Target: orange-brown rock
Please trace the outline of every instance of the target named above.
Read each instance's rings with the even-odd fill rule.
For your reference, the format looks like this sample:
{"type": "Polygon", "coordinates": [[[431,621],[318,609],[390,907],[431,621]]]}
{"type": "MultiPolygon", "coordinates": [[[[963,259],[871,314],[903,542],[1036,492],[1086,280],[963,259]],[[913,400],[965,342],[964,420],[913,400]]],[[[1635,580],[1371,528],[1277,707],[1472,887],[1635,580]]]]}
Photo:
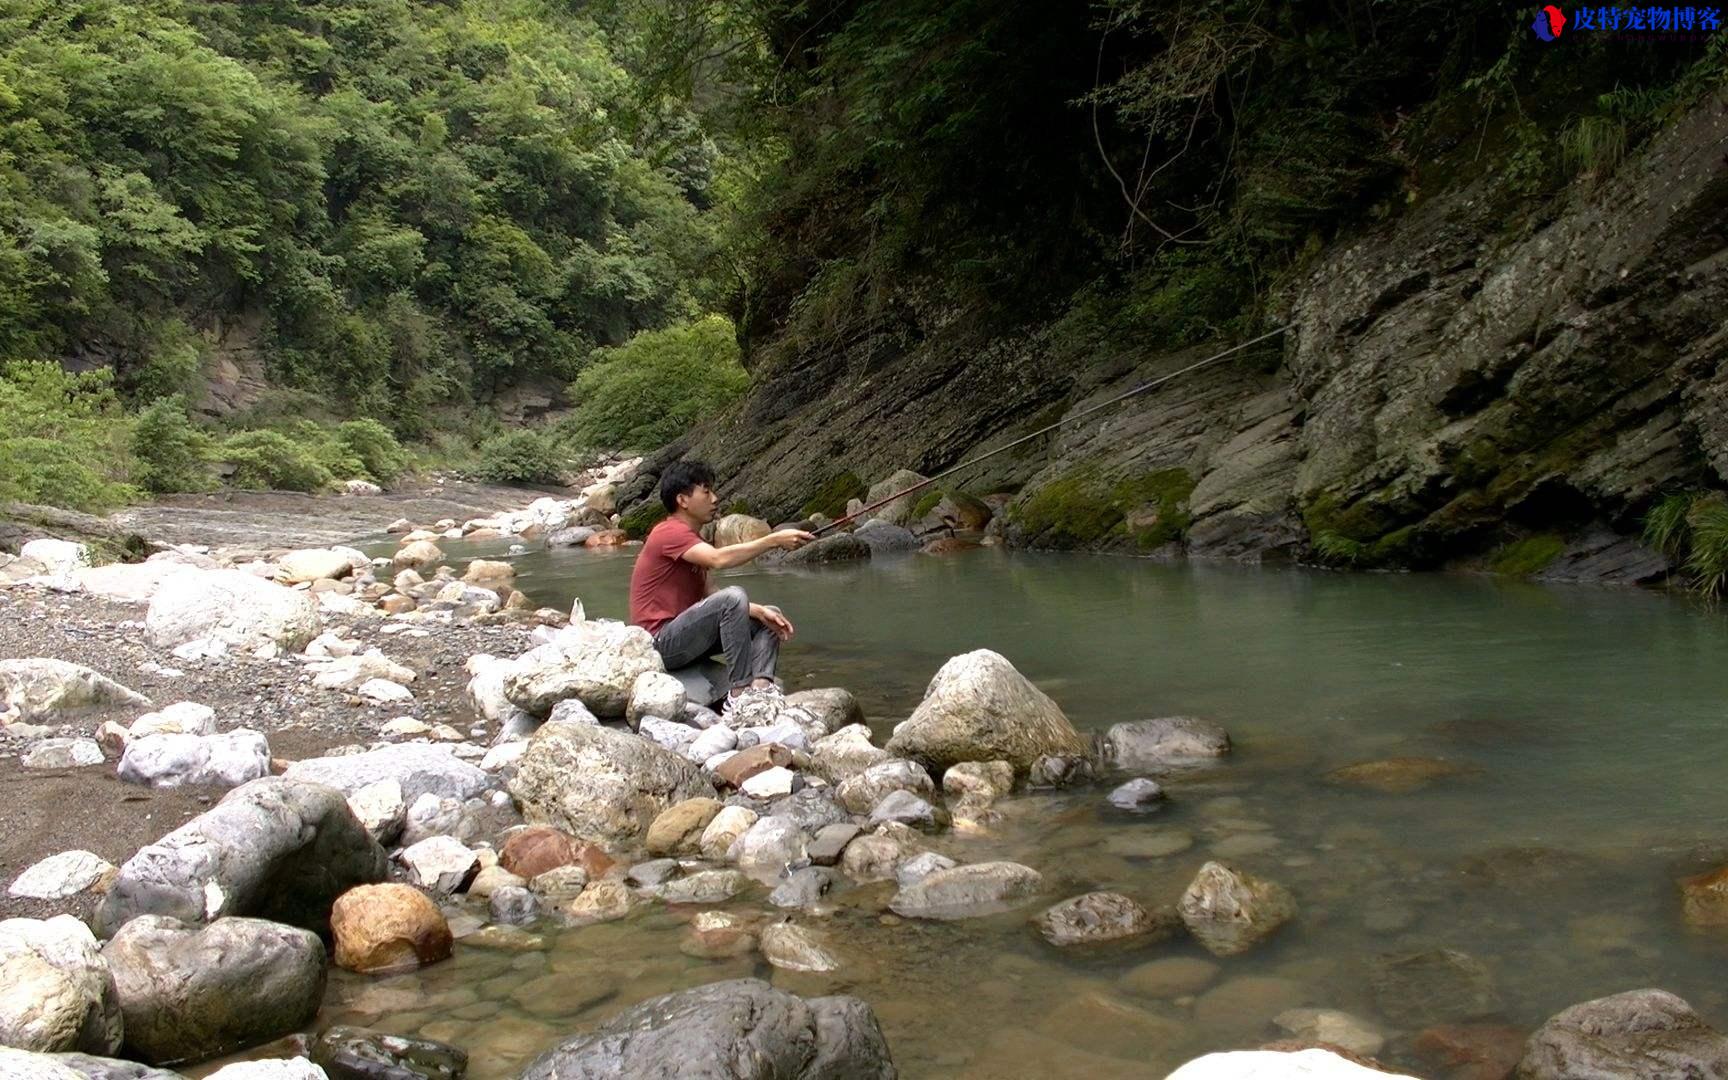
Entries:
{"type": "Polygon", "coordinates": [[[791,765],[794,759],[792,750],[778,743],[764,743],[741,751],[728,758],[715,769],[715,773],[722,782],[737,787],[753,776],[774,767],[791,765]]]}
{"type": "Polygon", "coordinates": [[[612,547],[621,546],[627,543],[629,539],[628,534],[622,530],[616,529],[608,529],[596,533],[586,541],[585,547],[612,547]]]}
{"type": "Polygon", "coordinates": [[[479,540],[496,539],[501,538],[502,534],[498,530],[489,528],[481,528],[465,534],[464,539],[473,540],[479,540]]]}
{"type": "Polygon", "coordinates": [[[1411,1042],[1411,1050],[1418,1058],[1437,1070],[1445,1069],[1447,1080],[1504,1080],[1511,1075],[1524,1054],[1525,1033],[1517,1028],[1495,1024],[1456,1024],[1431,1027],[1420,1032],[1411,1042]]]}
{"type": "Polygon", "coordinates": [[[378,604],[379,608],[390,614],[396,614],[415,610],[418,604],[413,598],[400,594],[396,594],[384,597],[378,604]]]}
{"type": "Polygon", "coordinates": [[[925,544],[921,550],[927,554],[947,554],[956,553],[978,549],[983,546],[974,540],[958,537],[943,537],[925,544]]]}
{"type": "Polygon", "coordinates": [[[587,872],[589,880],[598,880],[614,865],[614,861],[601,849],[593,844],[582,842],[555,828],[541,825],[528,827],[510,836],[499,855],[499,863],[504,869],[527,880],[560,866],[579,865],[587,872]]]}
{"type": "Polygon", "coordinates": [[[645,845],[650,855],[665,856],[696,853],[699,849],[701,837],[708,825],[724,806],[716,799],[698,797],[679,802],[657,816],[648,830],[645,845]]]}
{"type": "Polygon", "coordinates": [[[1457,777],[1472,772],[1471,767],[1438,759],[1415,757],[1400,757],[1388,759],[1357,763],[1336,769],[1325,776],[1332,783],[1363,788],[1384,794],[1401,795],[1418,791],[1439,780],[1457,777]]]}
{"type": "Polygon", "coordinates": [[[1713,927],[1728,926],[1728,865],[1711,872],[1685,879],[1681,883],[1684,917],[1687,923],[1695,927],[1713,927]]]}
{"type": "Polygon", "coordinates": [[[404,884],[359,885],[338,897],[330,913],[335,959],[339,967],[362,973],[379,973],[405,970],[447,959],[452,954],[453,940],[449,925],[439,908],[419,890],[404,884]]]}

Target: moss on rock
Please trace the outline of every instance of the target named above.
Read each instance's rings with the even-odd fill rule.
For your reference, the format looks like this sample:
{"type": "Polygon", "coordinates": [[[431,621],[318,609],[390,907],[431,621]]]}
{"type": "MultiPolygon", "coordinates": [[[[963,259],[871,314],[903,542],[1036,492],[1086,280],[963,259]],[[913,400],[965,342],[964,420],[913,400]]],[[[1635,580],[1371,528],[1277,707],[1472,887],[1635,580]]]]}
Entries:
{"type": "Polygon", "coordinates": [[[1525,577],[1536,573],[1550,565],[1564,550],[1565,542],[1560,536],[1553,534],[1539,534],[1503,545],[1493,552],[1489,560],[1490,568],[1497,574],[1525,577]]]}
{"type": "Polygon", "coordinates": [[[668,513],[662,504],[657,501],[650,500],[641,503],[620,516],[618,525],[631,539],[638,540],[643,539],[654,526],[667,517],[668,513]]]}
{"type": "Polygon", "coordinates": [[[830,518],[844,517],[849,500],[856,498],[863,499],[869,488],[854,472],[845,471],[823,484],[810,499],[799,510],[800,517],[807,518],[814,514],[822,514],[830,518]]]}
{"type": "Polygon", "coordinates": [[[1040,487],[1013,510],[1011,516],[1034,543],[1056,547],[1092,546],[1128,539],[1144,550],[1181,538],[1191,521],[1186,502],[1196,483],[1186,469],[1170,468],[1109,480],[1092,465],[1081,465],[1040,487]]]}

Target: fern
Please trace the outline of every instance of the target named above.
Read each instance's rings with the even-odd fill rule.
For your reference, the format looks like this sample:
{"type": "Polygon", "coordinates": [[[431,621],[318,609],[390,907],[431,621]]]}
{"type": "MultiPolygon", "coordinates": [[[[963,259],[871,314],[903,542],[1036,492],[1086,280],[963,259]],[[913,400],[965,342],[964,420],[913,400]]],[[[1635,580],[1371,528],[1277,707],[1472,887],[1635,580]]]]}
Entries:
{"type": "Polygon", "coordinates": [[[1690,542],[1690,528],[1687,516],[1697,495],[1689,492],[1668,494],[1646,515],[1642,540],[1646,545],[1675,560],[1682,558],[1690,542]]]}
{"type": "Polygon", "coordinates": [[[1699,592],[1713,598],[1719,596],[1728,582],[1728,501],[1719,496],[1707,496],[1694,500],[1688,519],[1691,536],[1690,550],[1685,566],[1699,592]]]}

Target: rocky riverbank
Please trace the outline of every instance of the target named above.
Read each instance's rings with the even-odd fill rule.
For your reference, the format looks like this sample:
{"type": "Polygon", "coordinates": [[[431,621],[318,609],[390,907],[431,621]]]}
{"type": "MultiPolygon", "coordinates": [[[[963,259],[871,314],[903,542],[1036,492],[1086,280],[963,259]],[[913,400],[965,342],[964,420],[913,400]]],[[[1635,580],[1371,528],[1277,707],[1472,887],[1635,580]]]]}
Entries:
{"type": "MultiPolygon", "coordinates": [[[[1528,1033],[1495,1026],[1493,977],[1476,957],[1440,949],[1393,958],[1376,968],[1374,991],[1390,1024],[1278,991],[1284,980],[1219,974],[1302,927],[1305,885],[1237,866],[1222,846],[1171,896],[1067,888],[1064,870],[969,846],[1022,826],[1054,789],[1126,814],[1157,813],[1179,778],[1213,769],[1233,748],[1218,725],[1186,716],[1127,721],[1091,739],[1005,656],[979,648],[950,658],[903,723],[872,726],[846,687],[757,692],[722,710],[703,672],[666,673],[642,630],[533,606],[514,589],[508,561],[449,563],[437,542],[449,535],[610,543],[612,493],[597,487],[586,497],[464,519],[399,521],[396,552],[373,560],[350,548],[167,550],[142,563],[90,568],[86,551],[66,542],[27,544],[0,591],[0,781],[9,809],[0,862],[8,890],[1,913],[0,1068],[25,1076],[162,1076],[237,1052],[279,1056],[220,1069],[217,1076],[459,1076],[495,1044],[455,1045],[429,1032],[335,1028],[316,1019],[332,982],[462,964],[464,949],[532,956],[542,935],[646,920],[716,972],[772,976],[702,980],[514,1053],[537,1053],[523,1077],[689,1075],[715,1061],[739,1077],[890,1077],[899,1073],[878,1012],[894,1002],[789,991],[780,980],[844,974],[861,959],[833,929],[837,909],[864,909],[888,929],[1011,920],[1053,952],[1078,956],[1187,943],[1205,955],[1151,959],[1122,976],[1124,992],[1220,1013],[1266,1009],[1266,1052],[1206,1055],[1178,1069],[1180,1077],[1369,1076],[1376,1059],[1423,1067],[1422,1075],[1550,1077],[1728,1069],[1728,1044],[1679,999],[1648,989],[1579,1006],[1528,1033]]],[[[1111,1075],[1135,1075],[1123,1056],[1181,1042],[1178,1020],[1112,1000],[1086,1004],[1116,1018],[1119,1046],[1084,1058],[1111,1075]]],[[[1332,782],[1394,795],[1452,777],[1444,762],[1390,758],[1335,771],[1332,782]]],[[[549,972],[510,980],[516,998],[532,1004],[616,977],[577,958],[549,972]]],[[[1689,885],[1687,916],[1702,926],[1721,916],[1720,883],[1712,876],[1689,885]]],[[[864,549],[905,529],[891,518],[839,538],[864,549]]],[[[1229,847],[1244,857],[1274,842],[1242,819],[1229,847]]],[[[716,539],[759,526],[732,518],[716,539]]]]}

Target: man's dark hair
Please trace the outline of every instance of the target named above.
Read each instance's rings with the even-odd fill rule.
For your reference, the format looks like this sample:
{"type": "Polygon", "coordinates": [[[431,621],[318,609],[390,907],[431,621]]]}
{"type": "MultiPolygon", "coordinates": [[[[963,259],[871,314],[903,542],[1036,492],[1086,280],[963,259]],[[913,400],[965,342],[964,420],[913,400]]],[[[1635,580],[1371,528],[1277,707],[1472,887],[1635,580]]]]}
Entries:
{"type": "Polygon", "coordinates": [[[715,478],[713,470],[704,463],[696,461],[679,461],[671,464],[661,474],[659,488],[661,501],[669,513],[677,511],[677,496],[691,493],[698,487],[714,488],[715,478]]]}

